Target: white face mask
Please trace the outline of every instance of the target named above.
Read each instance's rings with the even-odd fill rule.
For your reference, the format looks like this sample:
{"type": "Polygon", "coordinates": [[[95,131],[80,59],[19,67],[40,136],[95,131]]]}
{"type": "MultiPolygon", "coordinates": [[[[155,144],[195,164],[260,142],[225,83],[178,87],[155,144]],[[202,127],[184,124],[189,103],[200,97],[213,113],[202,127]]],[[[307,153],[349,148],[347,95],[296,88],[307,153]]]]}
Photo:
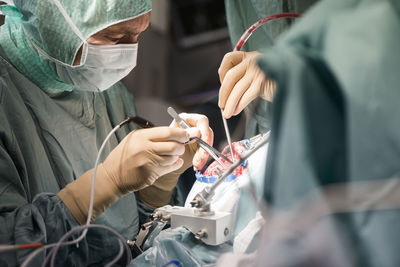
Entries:
{"type": "Polygon", "coordinates": [[[93,45],[85,43],[84,45],[87,49],[84,47],[82,57],[84,64],[79,66],[71,66],[55,63],[58,76],[65,82],[74,85],[78,90],[91,91],[104,91],[128,75],[136,65],[137,59],[138,44],[101,45],[93,45]]]}

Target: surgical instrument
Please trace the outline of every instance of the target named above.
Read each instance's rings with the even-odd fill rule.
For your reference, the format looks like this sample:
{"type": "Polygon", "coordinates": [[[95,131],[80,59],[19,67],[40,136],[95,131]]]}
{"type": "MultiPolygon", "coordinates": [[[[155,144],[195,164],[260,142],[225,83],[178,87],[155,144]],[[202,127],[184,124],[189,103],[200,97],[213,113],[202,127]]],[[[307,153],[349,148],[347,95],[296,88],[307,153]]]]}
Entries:
{"type": "Polygon", "coordinates": [[[242,157],[238,157],[238,160],[233,164],[222,174],[218,174],[218,179],[212,186],[208,186],[198,193],[191,202],[192,207],[183,207],[166,205],[155,210],[152,217],[152,221],[165,221],[170,225],[172,229],[183,226],[194,234],[195,238],[200,240],[206,244],[214,246],[221,244],[232,239],[234,235],[235,223],[235,214],[231,212],[211,209],[211,201],[214,195],[216,189],[227,176],[231,173],[252,154],[268,142],[270,133],[268,132],[258,136],[250,146],[248,152],[242,157]]]}
{"type": "Polygon", "coordinates": [[[151,128],[156,126],[151,122],[139,116],[129,116],[128,118],[120,123],[120,125],[123,125],[129,122],[132,122],[138,126],[142,128],[151,128]]]}
{"type": "MultiPolygon", "coordinates": [[[[245,160],[269,141],[270,132],[250,138],[250,147],[246,147],[251,151],[240,157],[223,173],[217,167],[218,173],[217,172],[218,180],[211,186],[207,186],[195,196],[191,202],[192,208],[173,206],[166,206],[159,208],[155,211],[153,220],[165,220],[169,222],[172,228],[180,227],[184,227],[194,234],[196,238],[201,240],[208,245],[218,245],[226,241],[231,240],[233,236],[234,223],[236,215],[229,213],[225,214],[219,211],[212,211],[210,206],[217,187],[245,160]]],[[[267,17],[259,21],[250,27],[243,35],[235,47],[235,51],[240,50],[255,29],[264,23],[271,20],[286,17],[291,17],[295,18],[301,15],[290,12],[285,14],[279,14],[267,17]]],[[[257,198],[254,188],[254,184],[250,181],[251,193],[256,201],[257,198]]],[[[260,212],[265,213],[265,208],[260,205],[260,212]]],[[[263,217],[266,218],[264,213],[263,217]]]]}
{"type": "MultiPolygon", "coordinates": [[[[190,127],[178,114],[172,107],[168,107],[167,111],[172,118],[180,125],[181,125],[183,129],[189,129],[190,127]]],[[[204,142],[199,142],[200,147],[202,148],[212,157],[223,167],[225,167],[225,166],[216,154],[209,148],[210,146],[204,142]]],[[[194,137],[194,138],[196,141],[201,140],[200,138],[194,137]]]]}
{"type": "Polygon", "coordinates": [[[233,164],[233,162],[226,156],[213,147],[209,145],[204,141],[201,139],[197,137],[191,137],[188,141],[195,140],[200,143],[207,147],[214,152],[217,156],[221,157],[225,160],[231,164],[233,164]]]}
{"type": "Polygon", "coordinates": [[[224,116],[223,114],[223,110],[221,108],[221,114],[222,118],[225,131],[228,143],[229,146],[232,159],[233,162],[234,160],[234,156],[233,152],[231,139],[229,130],[228,126],[227,121],[224,116]]]}
{"type": "Polygon", "coordinates": [[[266,144],[269,140],[270,135],[270,131],[266,132],[268,133],[262,135],[261,139],[254,147],[254,148],[241,157],[224,172],[220,175],[216,182],[209,186],[205,188],[199,193],[196,196],[191,202],[192,207],[195,207],[206,213],[210,211],[210,207],[209,203],[214,195],[215,190],[227,176],[231,173],[250,156],[261,147],[266,144]]]}
{"type": "MultiPolygon", "coordinates": [[[[132,122],[142,128],[150,128],[155,127],[153,123],[141,117],[137,116],[132,116],[127,119],[126,122],[132,122]]],[[[195,140],[203,145],[208,147],[211,150],[218,156],[221,157],[228,162],[232,164],[233,162],[226,156],[213,147],[209,145],[201,139],[197,137],[193,137],[189,139],[191,140],[195,140]]]]}

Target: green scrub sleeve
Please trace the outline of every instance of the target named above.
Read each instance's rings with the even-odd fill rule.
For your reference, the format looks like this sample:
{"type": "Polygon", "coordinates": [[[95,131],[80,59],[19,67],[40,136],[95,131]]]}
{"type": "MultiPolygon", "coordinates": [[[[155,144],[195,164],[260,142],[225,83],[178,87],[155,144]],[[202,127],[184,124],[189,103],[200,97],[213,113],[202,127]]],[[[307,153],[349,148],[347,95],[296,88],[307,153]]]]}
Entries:
{"type": "MultiPolygon", "coordinates": [[[[0,239],[2,244],[21,244],[41,242],[47,244],[57,242],[66,232],[79,225],[69,210],[55,193],[41,193],[34,196],[32,202],[28,202],[26,193],[18,179],[14,179],[9,177],[18,177],[18,171],[11,159],[5,148],[1,145],[0,152],[0,167],[1,171],[0,178],[0,239]]],[[[113,237],[104,232],[100,233],[111,239],[107,241],[99,240],[92,236],[80,242],[78,246],[67,246],[61,249],[57,255],[56,260],[56,266],[85,266],[102,262],[109,262],[118,252],[118,247],[113,237]]],[[[9,252],[0,254],[0,266],[20,266],[26,258],[34,250],[22,250],[15,252],[9,252]]],[[[147,218],[153,211],[138,200],[138,212],[141,223],[144,223],[147,218]]],[[[36,256],[29,266],[40,266],[47,255],[43,252],[36,256]]],[[[72,237],[77,238],[78,234],[72,237]]]]}
{"type": "MultiPolygon", "coordinates": [[[[27,200],[27,196],[22,184],[18,182],[21,179],[14,179],[11,177],[19,177],[19,169],[13,162],[11,156],[2,144],[0,150],[0,232],[0,239],[2,244],[21,244],[37,242],[48,243],[57,242],[63,234],[72,228],[78,226],[78,224],[70,212],[56,195],[52,193],[43,193],[36,195],[30,204],[27,200]]],[[[82,266],[88,261],[87,246],[84,240],[80,245],[80,249],[70,246],[63,250],[56,258],[58,265],[68,264],[82,266]],[[80,254],[79,258],[76,254],[80,254]]],[[[20,250],[22,251],[4,253],[0,254],[0,266],[20,266],[24,260],[33,250],[20,250]]],[[[41,252],[32,262],[30,266],[39,266],[44,260],[45,254],[41,252]]]]}

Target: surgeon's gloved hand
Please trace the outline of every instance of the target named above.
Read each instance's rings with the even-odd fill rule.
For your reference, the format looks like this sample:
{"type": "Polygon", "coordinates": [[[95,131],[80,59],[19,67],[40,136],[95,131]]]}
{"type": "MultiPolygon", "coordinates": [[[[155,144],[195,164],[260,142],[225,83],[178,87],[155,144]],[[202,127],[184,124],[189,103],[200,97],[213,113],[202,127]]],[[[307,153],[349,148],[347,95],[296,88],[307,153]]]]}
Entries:
{"type": "MultiPolygon", "coordinates": [[[[184,129],[165,127],[156,127],[156,128],[136,130],[132,132],[122,140],[122,142],[111,152],[103,163],[98,166],[96,177],[94,208],[92,221],[121,196],[130,192],[137,191],[153,184],[159,177],[172,172],[182,167],[184,162],[180,157],[185,153],[185,145],[183,144],[189,140],[189,134],[184,129]]],[[[90,170],[59,192],[58,196],[70,210],[79,223],[83,224],[86,220],[89,207],[91,181],[93,170],[90,170]]]]}
{"type": "Polygon", "coordinates": [[[220,78],[221,86],[219,94],[219,107],[224,110],[224,117],[229,118],[240,113],[248,104],[258,97],[260,97],[268,101],[272,101],[273,96],[276,89],[276,85],[274,81],[266,78],[263,72],[257,65],[257,59],[262,55],[257,51],[250,52],[234,51],[226,54],[223,59],[219,68],[218,73],[220,78]]]}
{"type": "MultiPolygon", "coordinates": [[[[204,141],[211,146],[213,145],[214,134],[212,130],[209,126],[209,120],[205,115],[192,113],[179,113],[180,117],[188,124],[193,128],[187,130],[191,137],[198,137],[204,141]]],[[[187,166],[185,170],[193,164],[194,170],[202,169],[206,163],[209,156],[207,152],[200,147],[196,141],[192,140],[185,148],[185,153],[181,157],[185,162],[183,166],[187,166]]],[[[174,120],[169,127],[180,127],[174,120]]]]}
{"type": "Polygon", "coordinates": [[[122,194],[136,191],[153,184],[158,177],[176,170],[183,165],[183,160],[179,159],[185,150],[183,143],[189,139],[189,134],[184,132],[180,129],[165,127],[155,127],[157,128],[137,130],[128,135],[109,155],[101,166],[108,175],[107,176],[115,185],[122,194]]]}
{"type": "MultiPolygon", "coordinates": [[[[184,162],[181,168],[165,175],[161,177],[151,186],[145,188],[137,193],[138,197],[148,206],[152,208],[157,208],[165,205],[169,203],[173,191],[181,174],[193,164],[194,169],[202,169],[206,163],[209,156],[203,149],[199,147],[198,143],[193,140],[191,142],[185,145],[185,152],[180,157],[184,162]]],[[[190,134],[190,137],[198,137],[210,145],[212,145],[214,136],[212,129],[209,126],[209,122],[206,116],[199,114],[181,113],[180,117],[193,127],[186,131],[190,134]]],[[[169,127],[180,127],[174,120],[169,127]]]]}

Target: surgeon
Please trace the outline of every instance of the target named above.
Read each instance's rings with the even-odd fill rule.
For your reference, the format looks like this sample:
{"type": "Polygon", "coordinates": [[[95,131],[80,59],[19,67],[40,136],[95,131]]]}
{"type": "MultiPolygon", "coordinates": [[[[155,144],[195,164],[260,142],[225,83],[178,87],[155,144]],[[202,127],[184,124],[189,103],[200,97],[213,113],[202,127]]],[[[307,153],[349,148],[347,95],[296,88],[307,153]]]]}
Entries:
{"type": "MultiPolygon", "coordinates": [[[[92,169],[100,146],[111,129],[130,115],[136,115],[133,98],[119,81],[135,67],[138,48],[137,37],[148,27],[151,8],[151,0],[103,0],[81,1],[59,0],[15,0],[13,5],[0,6],[1,12],[6,15],[6,22],[0,29],[0,238],[0,244],[56,243],[64,233],[86,221],[88,214],[92,169]]],[[[107,144],[97,171],[93,217],[89,218],[94,223],[110,226],[128,239],[134,239],[141,224],[153,208],[174,202],[176,194],[175,186],[180,174],[193,163],[195,168],[202,168],[208,156],[194,144],[184,145],[191,136],[198,136],[208,143],[212,143],[213,135],[205,116],[186,114],[184,119],[195,128],[189,133],[179,128],[163,127],[138,130],[131,124],[123,127],[114,134],[107,144]]],[[[101,266],[113,259],[120,249],[116,239],[104,231],[90,230],[86,238],[76,246],[67,246],[56,258],[56,266],[101,266]]],[[[0,254],[0,266],[19,266],[32,250],[25,250],[0,254]]],[[[30,263],[36,267],[44,261],[45,253],[41,253],[30,263]]]]}
{"type": "MultiPolygon", "coordinates": [[[[245,263],[254,266],[400,266],[400,256],[397,249],[400,238],[400,229],[396,223],[400,220],[400,202],[398,196],[400,141],[399,73],[400,61],[399,43],[400,11],[399,1],[387,0],[378,1],[360,0],[327,0],[318,2],[287,34],[282,36],[272,48],[266,49],[258,62],[260,69],[277,84],[274,100],[271,140],[269,148],[264,189],[264,197],[275,215],[281,212],[291,219],[289,224],[299,228],[294,231],[284,227],[284,237],[275,238],[267,237],[253,263],[248,260],[235,263],[221,262],[221,266],[241,266],[245,263]],[[307,225],[287,215],[301,206],[298,218],[313,220],[307,225]],[[333,225],[321,231],[321,222],[328,221],[333,225]],[[371,191],[359,193],[365,185],[371,186],[371,191]],[[334,245],[337,237],[341,239],[339,245],[334,245]],[[324,235],[324,241],[317,240],[324,235]]],[[[269,219],[265,226],[267,232],[275,233],[274,229],[268,228],[274,223],[269,219]]],[[[232,259],[233,255],[227,255],[226,259],[232,259]]]]}

